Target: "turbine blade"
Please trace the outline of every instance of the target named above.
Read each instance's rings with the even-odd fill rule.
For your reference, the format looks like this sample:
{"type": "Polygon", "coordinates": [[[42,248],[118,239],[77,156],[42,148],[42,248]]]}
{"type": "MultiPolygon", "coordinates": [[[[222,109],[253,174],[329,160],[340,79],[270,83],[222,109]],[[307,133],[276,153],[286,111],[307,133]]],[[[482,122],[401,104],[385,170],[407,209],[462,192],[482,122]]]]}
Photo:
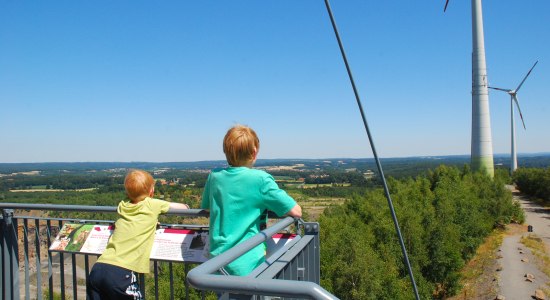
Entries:
{"type": "Polygon", "coordinates": [[[519,100],[518,102],[517,96],[513,95],[512,97],[517,107],[518,111],[520,115],[521,120],[524,128],[525,131],[526,129],[525,123],[524,121],[521,110],[519,104],[519,100]]]}
{"type": "Polygon", "coordinates": [[[446,11],[449,1],[450,0],[446,0],[446,2],[444,8],[444,13],[446,11]]]}
{"type": "Polygon", "coordinates": [[[507,92],[507,93],[511,91],[512,90],[499,88],[495,87],[492,87],[488,86],[488,88],[501,91],[507,92]]]}
{"type": "Polygon", "coordinates": [[[521,87],[536,65],[537,65],[538,61],[536,61],[532,67],[524,78],[516,89],[515,91],[518,92],[521,87]]]}

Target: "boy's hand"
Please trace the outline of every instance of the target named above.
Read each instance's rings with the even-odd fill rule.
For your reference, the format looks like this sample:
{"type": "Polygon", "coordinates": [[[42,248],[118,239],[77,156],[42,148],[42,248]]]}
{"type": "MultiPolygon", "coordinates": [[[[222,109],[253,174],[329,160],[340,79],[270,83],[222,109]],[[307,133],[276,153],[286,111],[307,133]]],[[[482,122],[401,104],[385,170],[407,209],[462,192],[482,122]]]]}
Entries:
{"type": "Polygon", "coordinates": [[[183,203],[179,203],[171,202],[170,204],[170,208],[175,209],[190,209],[189,205],[183,203]]]}
{"type": "Polygon", "coordinates": [[[292,217],[301,218],[302,216],[302,211],[301,207],[297,204],[287,213],[287,215],[292,217]]]}

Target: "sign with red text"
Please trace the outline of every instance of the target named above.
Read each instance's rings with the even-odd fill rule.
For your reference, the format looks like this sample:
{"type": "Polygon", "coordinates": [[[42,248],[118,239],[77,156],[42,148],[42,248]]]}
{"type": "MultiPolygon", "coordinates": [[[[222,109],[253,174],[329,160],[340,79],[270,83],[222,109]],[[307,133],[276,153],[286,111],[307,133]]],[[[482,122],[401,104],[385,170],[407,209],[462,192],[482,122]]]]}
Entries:
{"type": "Polygon", "coordinates": [[[157,229],[153,246],[151,253],[151,259],[175,261],[202,262],[208,260],[209,244],[208,232],[202,232],[184,229],[157,229]]]}
{"type": "MultiPolygon", "coordinates": [[[[176,229],[165,228],[156,230],[150,258],[155,260],[182,261],[200,263],[209,259],[209,240],[208,231],[200,231],[185,229],[176,229]]],[[[76,224],[66,223],[50,246],[49,251],[68,252],[75,252],[101,255],[103,253],[114,230],[113,225],[76,224]]],[[[271,239],[267,240],[267,256],[271,255],[289,243],[297,235],[293,234],[275,234],[271,239]]]]}

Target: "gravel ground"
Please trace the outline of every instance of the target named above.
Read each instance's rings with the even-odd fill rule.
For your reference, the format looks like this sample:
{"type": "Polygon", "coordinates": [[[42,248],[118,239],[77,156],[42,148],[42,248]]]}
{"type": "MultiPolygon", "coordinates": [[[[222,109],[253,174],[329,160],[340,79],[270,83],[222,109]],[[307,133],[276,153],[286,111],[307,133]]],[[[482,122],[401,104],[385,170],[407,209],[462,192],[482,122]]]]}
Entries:
{"type": "Polygon", "coordinates": [[[550,288],[547,284],[550,280],[545,274],[541,272],[535,263],[535,258],[530,249],[520,242],[520,238],[530,234],[527,230],[527,226],[531,225],[534,234],[545,242],[548,254],[550,247],[550,209],[546,209],[534,203],[528,201],[513,189],[514,199],[519,200],[526,214],[526,221],[524,226],[517,227],[521,229],[513,231],[504,238],[500,251],[500,256],[499,263],[501,270],[498,277],[499,294],[503,296],[507,299],[532,299],[536,289],[546,288],[550,288]],[[532,282],[526,280],[525,274],[530,274],[534,275],[534,281],[532,282]]]}

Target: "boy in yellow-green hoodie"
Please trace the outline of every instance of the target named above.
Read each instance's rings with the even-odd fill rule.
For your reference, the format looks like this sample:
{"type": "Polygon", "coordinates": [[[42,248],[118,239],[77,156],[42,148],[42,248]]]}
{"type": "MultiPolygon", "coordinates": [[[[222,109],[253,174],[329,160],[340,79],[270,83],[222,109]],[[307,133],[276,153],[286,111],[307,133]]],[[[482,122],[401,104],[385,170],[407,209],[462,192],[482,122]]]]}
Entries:
{"type": "Polygon", "coordinates": [[[120,202],[117,209],[119,218],[115,223],[115,229],[105,250],[94,265],[90,273],[87,284],[87,300],[110,299],[142,299],[137,279],[136,273],[149,273],[149,260],[159,215],[168,212],[169,208],[182,209],[188,209],[189,205],[178,203],[171,203],[167,201],[151,198],[154,193],[154,179],[149,173],[142,170],[131,170],[126,177],[124,183],[128,199],[120,202]]]}

